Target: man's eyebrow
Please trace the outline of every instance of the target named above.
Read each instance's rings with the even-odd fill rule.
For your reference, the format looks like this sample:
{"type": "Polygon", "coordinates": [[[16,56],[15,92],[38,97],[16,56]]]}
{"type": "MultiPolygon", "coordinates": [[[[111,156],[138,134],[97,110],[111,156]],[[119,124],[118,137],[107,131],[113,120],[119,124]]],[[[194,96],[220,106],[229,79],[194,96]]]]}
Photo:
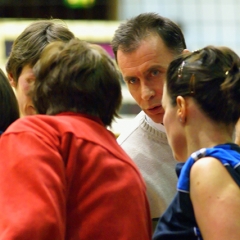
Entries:
{"type": "Polygon", "coordinates": [[[152,70],[158,69],[163,70],[164,69],[165,71],[166,67],[159,65],[154,65],[150,67],[144,72],[148,72],[152,70]]]}

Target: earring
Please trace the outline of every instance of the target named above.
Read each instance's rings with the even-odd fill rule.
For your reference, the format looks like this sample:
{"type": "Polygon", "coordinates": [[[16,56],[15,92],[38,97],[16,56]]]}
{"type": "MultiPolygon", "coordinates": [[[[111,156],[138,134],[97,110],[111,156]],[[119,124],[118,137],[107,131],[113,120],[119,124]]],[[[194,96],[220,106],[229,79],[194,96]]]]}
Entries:
{"type": "Polygon", "coordinates": [[[179,120],[182,124],[182,118],[179,118],[179,120]]]}

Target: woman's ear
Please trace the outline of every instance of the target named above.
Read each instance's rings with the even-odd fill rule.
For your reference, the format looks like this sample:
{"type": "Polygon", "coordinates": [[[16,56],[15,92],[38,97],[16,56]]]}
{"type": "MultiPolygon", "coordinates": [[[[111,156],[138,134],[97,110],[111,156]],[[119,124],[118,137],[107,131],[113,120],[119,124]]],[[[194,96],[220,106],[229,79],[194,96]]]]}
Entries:
{"type": "Polygon", "coordinates": [[[14,88],[18,87],[17,86],[17,83],[14,79],[12,74],[10,73],[7,74],[8,78],[8,79],[10,83],[10,85],[14,88]]]}
{"type": "Polygon", "coordinates": [[[191,52],[187,49],[184,49],[182,52],[182,54],[189,53],[191,52]]]}
{"type": "Polygon", "coordinates": [[[181,96],[179,96],[176,98],[177,108],[178,108],[177,111],[177,116],[179,120],[181,123],[185,123],[186,119],[186,103],[185,99],[181,96]]]}

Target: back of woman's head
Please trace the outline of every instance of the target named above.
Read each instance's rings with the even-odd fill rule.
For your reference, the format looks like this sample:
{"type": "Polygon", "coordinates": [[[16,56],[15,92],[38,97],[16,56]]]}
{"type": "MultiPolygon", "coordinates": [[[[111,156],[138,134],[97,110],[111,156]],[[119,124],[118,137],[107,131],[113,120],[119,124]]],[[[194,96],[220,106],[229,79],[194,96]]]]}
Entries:
{"type": "Polygon", "coordinates": [[[0,132],[4,132],[10,124],[14,122],[15,120],[19,118],[19,113],[18,104],[14,93],[12,88],[9,83],[7,78],[1,69],[0,70],[0,100],[1,104],[0,111],[0,132]]]}
{"type": "Polygon", "coordinates": [[[99,46],[90,44],[84,41],[77,39],[73,39],[67,43],[57,42],[49,44],[44,50],[39,60],[33,70],[36,77],[35,87],[33,95],[33,102],[38,112],[42,114],[55,114],[66,111],[71,111],[88,114],[99,117],[106,126],[110,126],[114,117],[118,116],[117,112],[121,104],[122,97],[121,93],[120,74],[116,68],[112,60],[105,50],[99,46]]]}
{"type": "Polygon", "coordinates": [[[240,61],[239,56],[232,50],[226,47],[220,47],[208,46],[192,53],[190,53],[181,55],[170,64],[167,74],[167,91],[171,98],[173,105],[176,105],[176,96],[188,96],[194,98],[194,99],[205,114],[213,120],[217,122],[220,122],[228,124],[235,124],[240,116],[240,71],[239,73],[240,61]]]}

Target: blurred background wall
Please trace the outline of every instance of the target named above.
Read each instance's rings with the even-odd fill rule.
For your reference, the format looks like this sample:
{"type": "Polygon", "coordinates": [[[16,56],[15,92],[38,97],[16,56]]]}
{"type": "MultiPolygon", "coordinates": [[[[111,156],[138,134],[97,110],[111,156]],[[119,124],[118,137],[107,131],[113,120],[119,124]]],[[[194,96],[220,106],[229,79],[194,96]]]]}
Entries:
{"type": "MultiPolygon", "coordinates": [[[[178,24],[181,28],[185,36],[188,49],[192,51],[203,47],[207,45],[224,45],[231,48],[240,54],[240,16],[239,12],[240,8],[240,0],[0,0],[0,67],[5,71],[5,64],[13,42],[16,37],[23,31],[25,27],[34,20],[41,19],[57,18],[62,20],[77,37],[84,40],[99,44],[107,50],[113,58],[113,55],[110,44],[114,32],[120,23],[125,20],[144,12],[156,12],[165,17],[169,18],[178,24]]],[[[140,110],[128,92],[125,85],[123,83],[123,95],[124,99],[120,114],[122,118],[113,124],[113,131],[118,134],[124,127],[129,119],[133,118],[140,110]]]]}
{"type": "MultiPolygon", "coordinates": [[[[232,48],[240,54],[240,39],[239,35],[240,17],[240,0],[0,0],[0,24],[10,19],[15,19],[15,27],[22,20],[29,20],[43,18],[58,18],[71,21],[76,23],[84,21],[89,23],[93,21],[102,21],[106,23],[105,28],[98,25],[102,31],[92,31],[96,39],[108,39],[112,37],[113,32],[113,28],[117,27],[119,21],[123,21],[140,13],[152,11],[160,14],[171,19],[181,26],[185,36],[188,47],[191,50],[197,49],[209,44],[220,45],[226,45],[232,48]],[[109,21],[113,21],[117,24],[109,30],[108,26],[109,21]]],[[[85,27],[86,36],[90,31],[98,29],[92,24],[90,28],[85,27]]],[[[84,32],[80,32],[82,28],[76,29],[76,35],[84,36],[84,32]]],[[[7,30],[15,32],[14,28],[7,30]]],[[[1,35],[6,34],[1,31],[1,35]]]]}
{"type": "Polygon", "coordinates": [[[180,25],[184,33],[188,48],[192,50],[198,49],[210,44],[217,45],[225,45],[240,53],[240,0],[130,0],[118,0],[118,19],[121,20],[128,18],[143,12],[153,11],[169,18],[180,25]]]}

